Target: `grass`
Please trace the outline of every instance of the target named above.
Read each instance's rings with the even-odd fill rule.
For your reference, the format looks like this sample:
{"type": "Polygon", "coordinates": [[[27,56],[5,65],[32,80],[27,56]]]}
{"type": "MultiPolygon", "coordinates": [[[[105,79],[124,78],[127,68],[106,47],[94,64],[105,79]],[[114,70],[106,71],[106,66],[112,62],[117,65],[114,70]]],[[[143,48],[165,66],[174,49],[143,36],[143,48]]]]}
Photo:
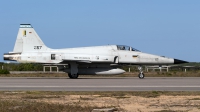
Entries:
{"type": "Polygon", "coordinates": [[[0,95],[27,95],[23,97],[32,99],[31,98],[35,99],[42,98],[59,98],[63,96],[61,95],[98,95],[100,97],[121,97],[130,96],[134,96],[147,97],[145,98],[152,97],[157,97],[162,95],[171,96],[183,96],[188,95],[188,96],[192,95],[193,96],[200,95],[200,91],[187,91],[177,92],[159,91],[141,91],[143,92],[137,91],[139,92],[135,91],[117,91],[102,92],[100,91],[97,92],[93,91],[89,92],[79,91],[57,91],[53,92],[47,91],[42,92],[38,91],[28,91],[26,92],[13,92],[15,93],[9,92],[0,92],[0,95]]]}
{"type": "Polygon", "coordinates": [[[200,98],[192,98],[194,99],[189,99],[192,100],[200,100],[200,98]]]}
{"type": "Polygon", "coordinates": [[[33,91],[1,91],[0,94],[0,112],[29,112],[27,111],[34,112],[90,112],[94,109],[103,108],[112,108],[109,106],[103,106],[99,107],[87,105],[82,105],[82,100],[89,101],[93,100],[94,99],[82,96],[81,96],[77,99],[78,101],[76,102],[70,103],[48,103],[48,100],[53,99],[57,100],[58,101],[65,98],[65,96],[70,95],[81,95],[96,94],[100,94],[97,92],[88,92],[90,93],[84,92],[51,92],[45,91],[47,92],[33,91]],[[46,100],[47,100],[47,102],[43,102],[46,100]]]}
{"type": "Polygon", "coordinates": [[[67,105],[61,104],[51,104],[44,102],[37,102],[33,101],[33,102],[26,101],[12,100],[13,101],[9,100],[0,100],[0,111],[3,112],[30,112],[28,111],[33,112],[88,112],[92,111],[93,108],[97,108],[95,107],[86,106],[82,107],[81,105],[71,105],[65,104],[67,105]]]}
{"type": "Polygon", "coordinates": [[[130,98],[130,96],[117,96],[114,98],[121,99],[130,98]]]}
{"type": "Polygon", "coordinates": [[[49,96],[43,95],[28,95],[24,97],[21,98],[26,99],[40,99],[49,98],[47,99],[54,98],[61,98],[63,96],[57,95],[47,95],[49,96]]]}
{"type": "MultiPolygon", "coordinates": [[[[96,91],[88,91],[90,92],[82,91],[54,91],[56,92],[50,91],[26,91],[22,92],[20,91],[14,92],[6,91],[2,92],[1,90],[0,95],[5,95],[9,96],[16,95],[20,95],[24,96],[21,98],[29,99],[33,99],[50,98],[62,98],[64,94],[65,95],[98,95],[100,97],[117,97],[126,98],[128,96],[137,96],[149,98],[152,97],[158,97],[162,95],[171,96],[186,96],[184,95],[191,96],[195,96],[200,95],[200,91],[173,91],[175,92],[167,91],[110,91],[106,92],[96,91]]],[[[88,98],[85,98],[81,96],[80,99],[86,100],[88,98]]],[[[198,99],[195,100],[200,100],[200,98],[198,99]]]]}
{"type": "Polygon", "coordinates": [[[86,98],[82,96],[80,96],[80,100],[94,100],[91,98],[86,98]]]}
{"type": "MultiPolygon", "coordinates": [[[[191,91],[187,92],[174,92],[156,91],[152,91],[132,92],[126,91],[118,92],[114,91],[104,92],[94,92],[96,91],[90,92],[85,92],[79,91],[81,92],[77,92],[69,91],[71,92],[65,91],[66,92],[60,91],[56,92],[44,91],[1,91],[0,94],[0,112],[10,112],[14,111],[15,112],[26,112],[30,111],[37,112],[50,112],[48,111],[55,112],[89,112],[93,110],[93,109],[104,108],[111,108],[111,106],[102,105],[101,107],[92,106],[88,104],[87,104],[83,102],[91,101],[89,102],[94,101],[96,97],[97,98],[103,97],[107,97],[116,98],[117,100],[129,98],[132,96],[138,96],[146,98],[158,97],[162,95],[171,96],[200,96],[200,91],[194,92],[191,91]],[[78,95],[78,97],[73,101],[75,102],[62,103],[62,100],[67,100],[67,96],[69,96],[70,95],[78,95]],[[48,102],[50,100],[54,100],[59,102],[56,103],[48,102]],[[95,96],[95,98],[94,97],[89,97],[91,96],[95,96]]],[[[192,100],[200,100],[200,98],[192,98],[194,99],[189,99],[192,100]]],[[[115,107],[113,107],[118,109],[119,110],[123,111],[124,110],[119,108],[115,107]]],[[[161,112],[170,111],[168,110],[162,110],[161,112]]]]}
{"type": "Polygon", "coordinates": [[[179,111],[166,110],[162,110],[160,111],[154,111],[157,112],[181,112],[179,111]]]}

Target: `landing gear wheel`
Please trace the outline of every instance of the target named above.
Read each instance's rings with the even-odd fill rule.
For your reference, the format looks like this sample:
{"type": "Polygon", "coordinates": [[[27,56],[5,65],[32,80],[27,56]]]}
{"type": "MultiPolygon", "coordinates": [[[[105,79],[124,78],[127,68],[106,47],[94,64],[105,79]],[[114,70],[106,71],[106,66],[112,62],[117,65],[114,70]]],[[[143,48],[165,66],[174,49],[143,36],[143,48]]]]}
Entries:
{"type": "Polygon", "coordinates": [[[73,79],[77,79],[79,75],[77,74],[73,74],[73,75],[70,73],[68,74],[69,78],[73,79]]]}
{"type": "Polygon", "coordinates": [[[138,69],[140,72],[138,76],[141,80],[142,79],[145,77],[142,70],[142,66],[139,66],[138,69]]]}
{"type": "Polygon", "coordinates": [[[139,73],[138,77],[141,79],[143,79],[145,77],[143,73],[139,73]]]}

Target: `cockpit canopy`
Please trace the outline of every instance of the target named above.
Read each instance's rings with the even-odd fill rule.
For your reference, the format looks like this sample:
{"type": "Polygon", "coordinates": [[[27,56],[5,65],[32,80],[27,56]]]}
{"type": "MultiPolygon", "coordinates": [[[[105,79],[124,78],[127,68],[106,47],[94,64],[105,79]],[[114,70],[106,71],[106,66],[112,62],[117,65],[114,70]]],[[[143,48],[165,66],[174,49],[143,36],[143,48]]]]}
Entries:
{"type": "Polygon", "coordinates": [[[135,51],[140,52],[140,51],[136,49],[129,46],[121,45],[117,45],[117,49],[120,50],[133,51],[135,51]]]}

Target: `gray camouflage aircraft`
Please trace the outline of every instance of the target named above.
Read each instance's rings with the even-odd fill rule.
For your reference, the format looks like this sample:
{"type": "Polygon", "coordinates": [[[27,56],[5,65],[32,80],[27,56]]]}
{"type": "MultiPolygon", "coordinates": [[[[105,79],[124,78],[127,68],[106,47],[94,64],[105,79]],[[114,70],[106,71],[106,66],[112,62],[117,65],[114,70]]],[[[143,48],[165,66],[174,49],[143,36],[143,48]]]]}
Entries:
{"type": "Polygon", "coordinates": [[[141,52],[133,47],[121,45],[110,45],[100,46],[84,47],[74,48],[56,49],[52,49],[47,47],[40,38],[35,31],[31,25],[32,24],[20,24],[19,30],[13,51],[8,53],[4,53],[4,60],[10,60],[19,62],[24,63],[33,63],[54,64],[67,73],[70,78],[75,79],[80,75],[91,74],[89,75],[106,74],[121,74],[126,71],[115,67],[123,65],[139,65],[138,69],[140,72],[138,76],[140,79],[144,79],[144,74],[142,70],[142,65],[163,65],[176,64],[187,63],[186,61],[170,58],[162,56],[154,55],[141,52]],[[62,65],[58,64],[68,64],[70,67],[66,68],[62,65]]]}

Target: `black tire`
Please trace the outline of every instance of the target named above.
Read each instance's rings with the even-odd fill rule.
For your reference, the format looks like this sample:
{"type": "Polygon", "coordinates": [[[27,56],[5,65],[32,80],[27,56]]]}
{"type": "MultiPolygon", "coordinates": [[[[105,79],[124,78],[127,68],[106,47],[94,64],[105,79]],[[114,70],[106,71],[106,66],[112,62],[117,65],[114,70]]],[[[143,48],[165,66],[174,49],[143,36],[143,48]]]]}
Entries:
{"type": "Polygon", "coordinates": [[[141,79],[142,79],[146,76],[142,73],[139,73],[138,77],[141,79]]]}
{"type": "Polygon", "coordinates": [[[71,78],[72,78],[71,74],[69,73],[68,72],[68,77],[71,78]]]}
{"type": "Polygon", "coordinates": [[[73,79],[77,79],[79,75],[77,74],[70,75],[72,74],[70,73],[68,73],[69,78],[73,79]]]}

